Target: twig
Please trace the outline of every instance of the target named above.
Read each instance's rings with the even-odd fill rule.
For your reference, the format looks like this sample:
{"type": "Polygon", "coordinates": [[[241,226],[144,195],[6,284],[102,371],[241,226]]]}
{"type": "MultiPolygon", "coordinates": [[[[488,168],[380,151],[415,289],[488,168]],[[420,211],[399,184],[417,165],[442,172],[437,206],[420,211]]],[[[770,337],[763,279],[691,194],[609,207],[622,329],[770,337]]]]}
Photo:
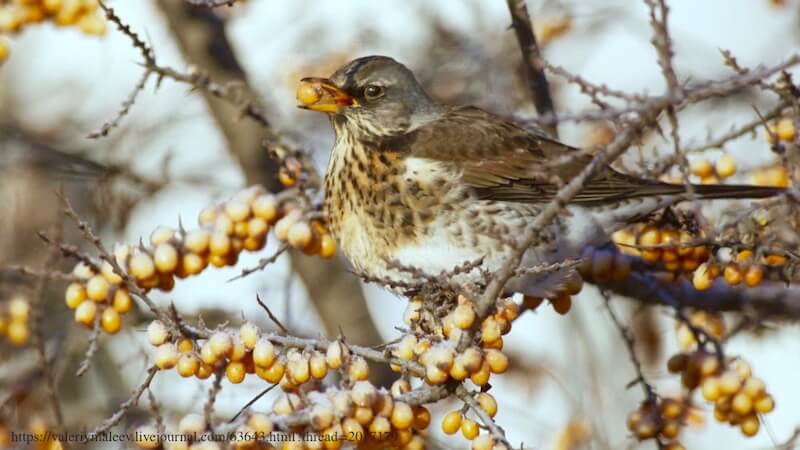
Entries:
{"type": "Polygon", "coordinates": [[[280,384],[273,384],[262,391],[244,405],[229,421],[229,423],[233,423],[235,420],[251,406],[261,398],[268,393],[278,386],[280,384]]]}
{"type": "Polygon", "coordinates": [[[143,90],[152,72],[147,69],[142,75],[140,79],[129,94],[122,103],[121,107],[113,118],[103,124],[99,130],[90,133],[87,137],[91,139],[95,139],[107,136],[112,129],[116,128],[124,117],[128,115],[137,98],[139,93],[143,90]]]}
{"type": "Polygon", "coordinates": [[[78,368],[75,375],[80,378],[89,368],[91,364],[91,361],[98,349],[98,340],[101,328],[100,326],[101,314],[97,314],[95,318],[91,334],[89,340],[89,345],[86,351],[85,355],[78,368]]]}
{"type": "Polygon", "coordinates": [[[246,268],[242,269],[240,274],[226,281],[231,282],[243,278],[255,272],[263,270],[270,264],[274,263],[282,254],[288,250],[289,246],[290,245],[283,243],[275,253],[268,257],[261,258],[256,266],[250,268],[246,268]]]}
{"type": "MultiPolygon", "coordinates": [[[[512,20],[512,24],[521,53],[523,62],[523,68],[530,95],[539,116],[547,116],[554,115],[554,108],[553,103],[544,69],[543,59],[538,46],[526,5],[524,0],[507,0],[507,4],[512,20]]],[[[557,123],[550,123],[545,126],[545,130],[553,137],[558,138],[557,123]]]]}
{"type": "Polygon", "coordinates": [[[256,294],[256,299],[258,303],[265,311],[268,316],[284,334],[290,334],[290,332],[272,312],[268,306],[263,302],[258,294],[256,294]]]}
{"type": "Polygon", "coordinates": [[[211,387],[209,390],[208,395],[203,410],[205,420],[207,429],[213,429],[213,415],[214,405],[217,395],[221,389],[221,383],[223,378],[224,366],[220,365],[216,369],[214,373],[214,379],[211,387]]]}
{"type": "Polygon", "coordinates": [[[481,421],[489,430],[496,440],[506,445],[506,448],[512,448],[506,437],[505,432],[494,420],[480,405],[473,397],[471,393],[462,385],[460,385],[455,389],[456,396],[469,406],[470,409],[479,417],[481,421]]]}
{"type": "Polygon", "coordinates": [[[88,442],[96,436],[107,431],[120,422],[130,408],[138,405],[139,398],[146,389],[148,389],[158,370],[157,366],[154,365],[148,368],[147,375],[145,379],[134,391],[127,401],[122,403],[119,408],[112,416],[107,419],[99,426],[84,436],[83,443],[88,442]]]}

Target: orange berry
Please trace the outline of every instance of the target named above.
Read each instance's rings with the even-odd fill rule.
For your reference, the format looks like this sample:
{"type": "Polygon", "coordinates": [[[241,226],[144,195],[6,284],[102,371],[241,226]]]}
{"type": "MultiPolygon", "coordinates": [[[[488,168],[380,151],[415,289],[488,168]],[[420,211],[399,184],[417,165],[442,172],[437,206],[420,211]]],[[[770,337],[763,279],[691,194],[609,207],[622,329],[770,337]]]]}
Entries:
{"type": "Polygon", "coordinates": [[[329,258],[333,256],[336,252],[337,247],[334,238],[328,234],[322,234],[320,238],[320,256],[324,258],[329,258]]]}
{"type": "Polygon", "coordinates": [[[186,249],[193,253],[200,254],[204,254],[208,249],[210,238],[210,233],[203,229],[196,229],[186,233],[183,240],[183,244],[186,249]]]}
{"type": "Polygon", "coordinates": [[[230,237],[224,232],[216,231],[211,235],[209,243],[209,248],[211,255],[218,256],[225,256],[231,251],[232,245],[230,237]]]}
{"type": "Polygon", "coordinates": [[[737,285],[742,282],[743,276],[742,272],[737,264],[733,263],[728,263],[725,267],[723,271],[723,275],[726,282],[731,285],[737,285]]]}
{"type": "Polygon", "coordinates": [[[785,141],[787,142],[794,141],[796,136],[796,131],[793,120],[790,118],[783,118],[777,123],[775,132],[779,140],[785,141]]]}
{"type": "Polygon", "coordinates": [[[27,322],[14,321],[12,320],[8,325],[6,332],[8,339],[10,343],[16,346],[22,346],[26,344],[30,336],[30,331],[27,322]]]}
{"type": "Polygon", "coordinates": [[[749,287],[754,287],[761,283],[763,279],[763,267],[756,265],[752,265],[746,269],[744,277],[745,284],[749,287]]]}
{"type": "Polygon", "coordinates": [[[402,430],[410,427],[414,418],[414,414],[411,408],[408,404],[401,402],[396,402],[392,411],[391,418],[391,422],[394,427],[402,430]]]}
{"type": "Polygon", "coordinates": [[[724,179],[734,175],[737,169],[736,163],[733,157],[730,154],[724,153],[717,162],[715,167],[716,175],[722,179],[724,179]]]}
{"type": "Polygon", "coordinates": [[[182,256],[182,270],[188,275],[193,275],[197,274],[201,272],[206,268],[209,261],[205,258],[197,254],[192,253],[188,253],[182,256]]]}
{"type": "Polygon", "coordinates": [[[713,282],[713,278],[711,275],[709,264],[703,263],[694,271],[692,281],[693,285],[696,289],[701,291],[706,290],[710,288],[713,282]]]}
{"type": "Polygon", "coordinates": [[[485,358],[487,362],[492,373],[498,373],[496,374],[504,373],[508,368],[509,362],[507,356],[500,351],[495,349],[490,349],[486,351],[485,358]]]}
{"type": "Polygon", "coordinates": [[[572,301],[570,296],[566,294],[562,294],[554,298],[548,299],[548,300],[555,311],[559,314],[563,315],[569,312],[572,305],[572,301]]]}
{"type": "Polygon", "coordinates": [[[131,257],[129,261],[129,266],[130,272],[136,279],[140,281],[148,279],[155,275],[155,265],[151,257],[146,253],[137,250],[131,257]]]}
{"type": "Polygon", "coordinates": [[[200,366],[200,361],[197,356],[190,353],[182,353],[179,357],[176,367],[176,371],[183,377],[190,377],[196,374],[200,366]]]}
{"type": "Polygon", "coordinates": [[[366,361],[363,357],[357,356],[352,359],[348,372],[351,379],[357,381],[361,380],[365,380],[368,378],[369,370],[368,365],[366,361]]]}
{"type": "Polygon", "coordinates": [[[288,231],[287,237],[289,244],[298,249],[303,249],[310,243],[313,237],[310,225],[306,222],[302,221],[292,224],[288,231]]]}
{"type": "Polygon", "coordinates": [[[123,288],[118,288],[113,295],[112,306],[115,310],[121,314],[125,314],[131,310],[133,305],[133,301],[127,289],[123,288]]]}
{"type": "Polygon", "coordinates": [[[246,371],[243,363],[239,362],[229,362],[225,370],[226,377],[231,383],[235,384],[239,384],[245,379],[246,371]]]}
{"type": "Polygon", "coordinates": [[[768,413],[772,411],[775,407],[775,403],[773,397],[769,395],[764,395],[764,396],[755,400],[753,407],[754,407],[755,412],[762,414],[768,413]]]}
{"type": "Polygon", "coordinates": [[[275,360],[270,366],[266,368],[256,367],[256,374],[263,379],[273,384],[276,384],[280,382],[284,375],[286,367],[282,360],[275,360]]]}
{"type": "Polygon", "coordinates": [[[760,423],[757,415],[752,414],[742,418],[739,424],[741,432],[747,437],[751,437],[757,434],[760,428],[760,423]]]}
{"type": "Polygon", "coordinates": [[[101,275],[95,275],[87,281],[86,287],[86,291],[88,298],[96,302],[102,302],[106,301],[109,294],[111,285],[106,278],[101,275]]]}
{"type": "Polygon", "coordinates": [[[490,417],[494,417],[496,415],[498,407],[497,402],[491,394],[483,392],[478,395],[477,400],[481,407],[490,417]]]}
{"type": "Polygon", "coordinates": [[[101,317],[101,326],[104,331],[109,334],[116,334],[120,330],[121,326],[121,319],[120,315],[118,311],[112,307],[106,307],[103,311],[101,317]]]}
{"type": "Polygon", "coordinates": [[[417,406],[413,408],[414,416],[413,427],[418,430],[423,430],[427,428],[430,423],[431,417],[429,410],[423,406],[417,406]]]}
{"type": "Polygon", "coordinates": [[[67,306],[71,309],[77,308],[79,304],[88,298],[86,290],[83,284],[76,282],[72,282],[67,288],[65,295],[65,302],[67,306]]]}
{"type": "Polygon", "coordinates": [[[441,428],[444,433],[450,435],[454,434],[460,429],[462,421],[462,416],[461,412],[457,410],[454,410],[447,413],[444,417],[441,424],[441,428]]]}
{"type": "Polygon", "coordinates": [[[166,326],[162,322],[158,320],[154,320],[148,325],[147,329],[147,333],[148,339],[151,345],[156,346],[160,345],[166,342],[169,337],[169,333],[166,326]]]}
{"type": "Polygon", "coordinates": [[[475,421],[468,419],[464,419],[461,424],[461,432],[464,438],[471,440],[475,439],[478,435],[480,430],[477,423],[475,421]]]}
{"type": "Polygon", "coordinates": [[[97,308],[96,303],[89,300],[85,300],[81,302],[75,310],[75,320],[78,322],[90,327],[93,326],[97,312],[97,308]]]}
{"type": "Polygon", "coordinates": [[[158,346],[155,353],[154,360],[157,367],[161,369],[172,369],[177,363],[179,356],[176,345],[170,342],[168,342],[158,346]]]}
{"type": "Polygon", "coordinates": [[[153,253],[153,259],[157,270],[162,273],[171,274],[176,270],[180,256],[176,248],[171,244],[168,243],[158,244],[153,253]]]}

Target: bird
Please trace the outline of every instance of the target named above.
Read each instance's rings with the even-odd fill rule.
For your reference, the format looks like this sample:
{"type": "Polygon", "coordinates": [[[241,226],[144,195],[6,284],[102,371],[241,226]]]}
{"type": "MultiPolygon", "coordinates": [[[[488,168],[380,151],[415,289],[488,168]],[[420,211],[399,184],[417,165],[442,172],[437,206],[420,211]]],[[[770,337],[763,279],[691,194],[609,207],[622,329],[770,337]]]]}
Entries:
{"type": "MultiPolygon", "coordinates": [[[[457,275],[459,282],[482,283],[480,278],[501,268],[515,249],[526,230],[557,193],[560,182],[569,182],[592,160],[592,155],[556,140],[541,131],[522,126],[476,107],[446,105],[428,95],[411,70],[391,57],[376,55],[351,60],[327,78],[309,77],[300,80],[297,93],[298,107],[327,114],[336,136],[325,175],[323,206],[327,227],[356,271],[389,284],[412,283],[421,272],[427,279],[454,272],[454,268],[475,263],[481,269],[457,275]]],[[[526,250],[520,267],[533,267],[579,256],[584,247],[608,242],[612,233],[659,210],[689,198],[686,186],[637,177],[607,167],[591,177],[566,207],[566,213],[540,232],[536,244],[526,250]]],[[[506,289],[537,297],[553,296],[574,274],[570,268],[546,274],[521,274],[510,281],[506,289]]],[[[741,185],[693,185],[694,199],[766,198],[781,194],[782,188],[741,185]]]]}

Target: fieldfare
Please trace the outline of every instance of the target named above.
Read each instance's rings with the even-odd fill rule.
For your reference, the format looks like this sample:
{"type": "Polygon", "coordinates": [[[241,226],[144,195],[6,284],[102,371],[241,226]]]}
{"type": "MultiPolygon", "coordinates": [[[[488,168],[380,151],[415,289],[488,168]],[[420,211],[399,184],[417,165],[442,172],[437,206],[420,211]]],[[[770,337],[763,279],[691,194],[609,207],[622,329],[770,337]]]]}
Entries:
{"type": "MultiPolygon", "coordinates": [[[[433,277],[468,262],[482,260],[482,267],[490,272],[499,268],[512,250],[515,242],[558,190],[558,180],[568,181],[580,172],[592,158],[586,153],[475,107],[442,105],[429,97],[408,68],[387,56],[372,56],[355,59],[337,70],[330,78],[303,78],[298,91],[299,107],[328,114],[336,135],[325,180],[325,210],[329,227],[344,252],[356,269],[373,277],[406,282],[414,275],[401,267],[413,267],[433,277]]],[[[612,232],[655,211],[687,198],[686,186],[639,178],[607,168],[591,178],[567,206],[568,212],[543,232],[536,247],[528,249],[522,264],[527,266],[576,256],[585,245],[607,242],[612,232]]],[[[693,192],[701,199],[770,197],[783,191],[779,188],[734,185],[696,185],[693,192]]],[[[552,294],[566,274],[558,274],[539,279],[515,279],[511,285],[516,291],[543,298],[552,294]]]]}

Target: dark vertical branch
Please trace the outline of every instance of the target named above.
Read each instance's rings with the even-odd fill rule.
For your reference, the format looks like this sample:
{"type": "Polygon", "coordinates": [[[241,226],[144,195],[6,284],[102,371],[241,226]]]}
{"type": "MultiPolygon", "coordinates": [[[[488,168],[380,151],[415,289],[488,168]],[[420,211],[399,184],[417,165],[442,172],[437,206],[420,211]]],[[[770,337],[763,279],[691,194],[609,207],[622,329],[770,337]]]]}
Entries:
{"type": "MultiPolygon", "coordinates": [[[[512,23],[522,56],[524,73],[531,97],[539,116],[554,116],[554,107],[547,80],[545,75],[541,52],[535,38],[532,25],[525,2],[525,0],[506,0],[512,19],[512,23]]],[[[553,122],[543,126],[546,131],[554,137],[558,137],[557,125],[553,122]]]]}

